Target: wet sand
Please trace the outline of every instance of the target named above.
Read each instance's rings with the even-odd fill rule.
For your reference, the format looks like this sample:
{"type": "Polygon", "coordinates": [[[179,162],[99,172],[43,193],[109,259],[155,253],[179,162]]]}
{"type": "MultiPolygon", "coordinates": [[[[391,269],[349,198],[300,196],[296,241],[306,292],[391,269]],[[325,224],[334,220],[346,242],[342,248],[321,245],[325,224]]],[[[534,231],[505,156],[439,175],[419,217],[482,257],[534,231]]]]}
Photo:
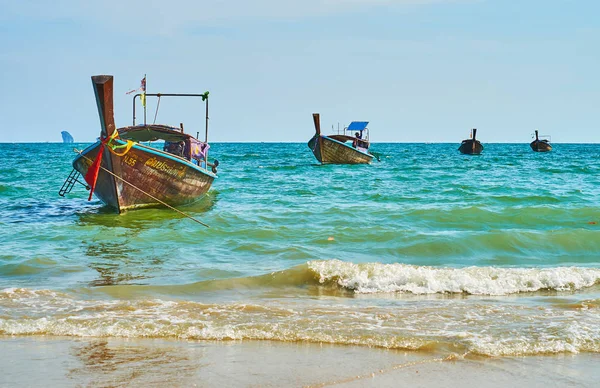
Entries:
{"type": "Polygon", "coordinates": [[[49,337],[4,337],[0,341],[3,356],[0,360],[0,387],[94,386],[99,387],[116,387],[133,386],[156,387],[162,386],[179,387],[330,387],[458,387],[462,386],[501,387],[512,385],[535,387],[593,387],[600,381],[600,354],[570,354],[527,357],[494,358],[453,355],[438,355],[421,352],[408,352],[376,348],[262,341],[226,342],[202,342],[149,339],[141,339],[49,337]]]}

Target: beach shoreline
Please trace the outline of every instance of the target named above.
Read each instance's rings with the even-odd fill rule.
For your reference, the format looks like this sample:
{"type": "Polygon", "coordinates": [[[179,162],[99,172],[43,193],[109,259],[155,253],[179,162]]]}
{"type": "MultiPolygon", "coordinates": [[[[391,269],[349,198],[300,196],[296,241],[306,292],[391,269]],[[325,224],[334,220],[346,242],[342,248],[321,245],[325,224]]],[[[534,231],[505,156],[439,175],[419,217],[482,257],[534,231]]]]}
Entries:
{"type": "Polygon", "coordinates": [[[590,353],[498,358],[393,350],[360,346],[262,341],[186,341],[158,339],[89,338],[21,336],[1,336],[0,341],[5,355],[0,362],[0,368],[4,371],[0,378],[0,386],[112,386],[187,386],[210,387],[218,386],[253,387],[287,386],[292,387],[362,387],[366,386],[389,387],[405,386],[418,387],[453,387],[467,383],[483,387],[499,387],[511,384],[531,387],[574,386],[580,387],[593,386],[600,378],[600,372],[596,366],[600,360],[600,354],[590,353]]]}

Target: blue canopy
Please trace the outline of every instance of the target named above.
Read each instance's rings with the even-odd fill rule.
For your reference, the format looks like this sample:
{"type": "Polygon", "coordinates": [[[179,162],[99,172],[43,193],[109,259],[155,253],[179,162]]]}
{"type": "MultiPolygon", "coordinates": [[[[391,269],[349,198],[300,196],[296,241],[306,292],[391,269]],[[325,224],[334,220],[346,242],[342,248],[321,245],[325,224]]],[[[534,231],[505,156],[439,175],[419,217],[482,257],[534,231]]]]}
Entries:
{"type": "Polygon", "coordinates": [[[354,121],[350,123],[350,124],[347,128],[348,131],[362,131],[367,128],[368,122],[364,121],[354,121]]]}

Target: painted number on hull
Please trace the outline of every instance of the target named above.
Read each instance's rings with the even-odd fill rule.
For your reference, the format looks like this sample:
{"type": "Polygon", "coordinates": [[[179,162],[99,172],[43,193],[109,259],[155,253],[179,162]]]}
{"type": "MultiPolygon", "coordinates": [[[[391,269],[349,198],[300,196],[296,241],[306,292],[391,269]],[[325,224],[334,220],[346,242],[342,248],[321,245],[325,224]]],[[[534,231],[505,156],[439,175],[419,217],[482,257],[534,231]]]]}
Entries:
{"type": "Polygon", "coordinates": [[[127,155],[126,154],[123,158],[124,163],[130,166],[135,166],[137,159],[134,157],[127,155]]]}

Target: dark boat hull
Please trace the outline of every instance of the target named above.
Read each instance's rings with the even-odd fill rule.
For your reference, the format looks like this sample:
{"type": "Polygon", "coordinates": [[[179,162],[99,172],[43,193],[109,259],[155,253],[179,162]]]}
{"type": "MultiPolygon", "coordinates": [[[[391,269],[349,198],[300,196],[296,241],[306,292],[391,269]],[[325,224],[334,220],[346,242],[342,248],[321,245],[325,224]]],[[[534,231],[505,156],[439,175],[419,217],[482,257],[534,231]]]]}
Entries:
{"type": "Polygon", "coordinates": [[[534,140],[534,141],[530,143],[530,146],[533,151],[538,152],[548,152],[552,150],[552,146],[547,142],[538,140],[534,140]]]}
{"type": "Polygon", "coordinates": [[[374,155],[372,155],[361,151],[353,147],[325,136],[316,135],[308,142],[308,146],[311,150],[318,161],[323,164],[371,164],[374,155]]]}
{"type": "MultiPolygon", "coordinates": [[[[101,166],[112,173],[117,177],[100,168],[94,193],[102,202],[120,212],[126,210],[147,207],[155,207],[163,205],[157,199],[171,206],[182,205],[192,203],[201,198],[209,189],[216,175],[184,159],[143,145],[135,144],[124,156],[115,155],[105,146],[101,166]]],[[[84,150],[73,162],[73,167],[84,176],[98,153],[100,146],[100,141],[84,150]]],[[[126,144],[119,140],[115,140],[115,144],[126,144]]]]}
{"type": "Polygon", "coordinates": [[[467,154],[476,155],[480,154],[483,150],[483,146],[479,141],[470,139],[468,140],[464,140],[461,144],[458,150],[463,154],[467,154]]]}

